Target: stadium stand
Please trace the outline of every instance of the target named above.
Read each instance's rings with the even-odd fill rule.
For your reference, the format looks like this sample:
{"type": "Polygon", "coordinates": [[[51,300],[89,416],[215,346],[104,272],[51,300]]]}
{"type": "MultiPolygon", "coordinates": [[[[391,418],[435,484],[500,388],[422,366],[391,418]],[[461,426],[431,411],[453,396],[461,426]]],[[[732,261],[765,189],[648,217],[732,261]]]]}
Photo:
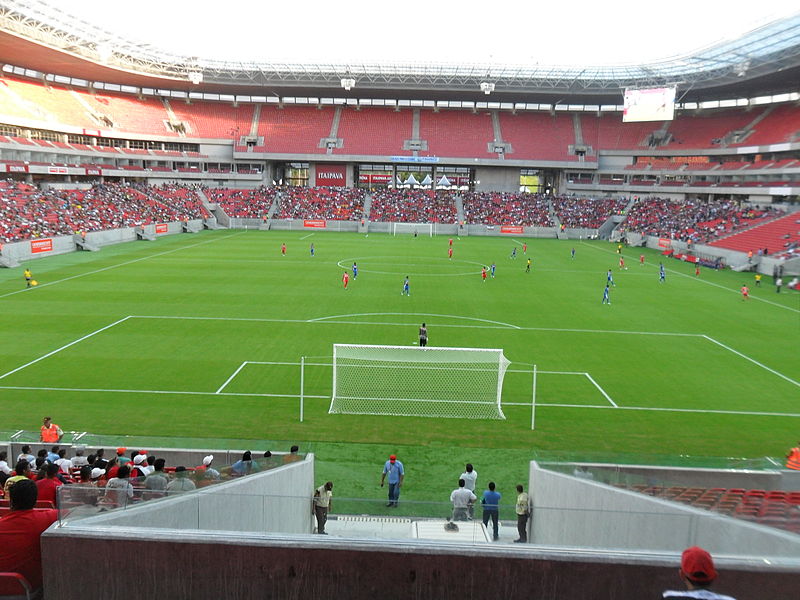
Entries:
{"type": "Polygon", "coordinates": [[[348,107],[343,107],[337,136],[343,140],[343,147],[339,151],[346,154],[377,155],[398,155],[403,153],[403,142],[412,138],[412,111],[407,109],[398,111],[392,109],[376,108],[363,108],[358,110],[348,107]]]}
{"type": "Polygon", "coordinates": [[[258,136],[264,136],[264,146],[254,146],[253,150],[259,152],[278,152],[292,154],[325,154],[327,149],[319,147],[320,140],[329,136],[333,118],[333,109],[329,107],[319,109],[315,107],[305,107],[301,106],[282,108],[264,105],[261,110],[258,126],[258,136]]]}
{"type": "Polygon", "coordinates": [[[663,149],[711,148],[720,146],[727,135],[733,131],[743,129],[759,115],[759,111],[750,112],[738,109],[716,109],[712,111],[702,111],[691,114],[676,114],[676,118],[669,124],[668,131],[672,136],[669,143],[658,148],[663,149]]]}
{"type": "Polygon", "coordinates": [[[242,135],[246,135],[250,130],[255,108],[255,104],[241,104],[237,106],[223,103],[199,102],[188,104],[181,101],[172,101],[170,105],[175,116],[182,122],[188,124],[187,135],[207,138],[228,139],[242,135]]]}
{"type": "Polygon", "coordinates": [[[428,148],[424,151],[420,151],[420,155],[427,156],[460,157],[489,157],[488,150],[488,143],[494,139],[494,135],[491,118],[487,112],[473,113],[468,111],[452,110],[437,112],[422,110],[420,114],[420,138],[428,142],[428,148]]]}
{"type": "Polygon", "coordinates": [[[796,141],[797,134],[800,129],[800,111],[795,104],[783,104],[767,110],[768,114],[754,127],[755,131],[739,142],[730,145],[734,146],[746,146],[772,144],[796,141]]]}
{"type": "Polygon", "coordinates": [[[394,190],[388,189],[373,192],[370,216],[371,221],[380,221],[424,223],[444,223],[451,224],[456,222],[456,208],[454,198],[448,193],[419,190],[394,190]]]}
{"type": "Polygon", "coordinates": [[[766,248],[770,254],[780,255],[785,254],[786,256],[800,254],[800,252],[795,252],[800,246],[800,217],[795,213],[775,219],[756,227],[710,242],[710,245],[745,252],[766,248]]]}
{"type": "Polygon", "coordinates": [[[366,193],[361,189],[338,187],[292,187],[283,192],[275,218],[286,219],[323,219],[346,220],[360,220],[363,216],[364,201],[366,193]]]}
{"type": "Polygon", "coordinates": [[[610,216],[620,213],[626,206],[629,201],[619,198],[604,198],[600,199],[584,198],[556,197],[552,201],[554,211],[563,225],[572,228],[585,228],[594,229],[598,228],[606,222],[610,216]]]}
{"type": "Polygon", "coordinates": [[[273,202],[277,192],[276,188],[262,187],[248,190],[228,189],[218,189],[212,188],[204,191],[212,202],[216,202],[229,217],[240,218],[265,218],[273,202]]]}
{"type": "Polygon", "coordinates": [[[505,225],[515,225],[549,227],[553,225],[549,212],[548,201],[540,195],[520,193],[482,192],[468,192],[462,194],[465,217],[468,224],[505,225]]]}
{"type": "Polygon", "coordinates": [[[598,117],[590,114],[581,114],[579,117],[581,125],[582,136],[584,144],[592,147],[595,151],[600,150],[635,149],[648,148],[647,138],[658,128],[658,124],[650,122],[638,123],[622,123],[618,114],[602,114],[598,117]]]}
{"type": "MultiPolygon", "coordinates": [[[[501,112],[499,118],[503,141],[511,143],[513,150],[512,156],[516,159],[545,160],[567,160],[578,161],[577,157],[569,152],[569,146],[575,144],[575,135],[572,117],[568,114],[558,113],[551,115],[547,113],[520,113],[516,114],[501,112]]],[[[491,137],[485,141],[491,141],[491,137]]]]}

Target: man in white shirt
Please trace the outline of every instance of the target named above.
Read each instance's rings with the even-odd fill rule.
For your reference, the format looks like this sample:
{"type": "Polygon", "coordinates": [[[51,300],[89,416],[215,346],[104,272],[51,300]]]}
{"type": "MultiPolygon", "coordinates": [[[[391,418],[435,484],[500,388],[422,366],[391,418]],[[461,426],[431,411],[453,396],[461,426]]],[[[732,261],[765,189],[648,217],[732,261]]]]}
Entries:
{"type": "MultiPolygon", "coordinates": [[[[472,463],[466,463],[465,472],[460,475],[460,479],[463,479],[465,483],[465,488],[474,493],[478,474],[474,469],[472,463]]],[[[468,509],[468,516],[469,520],[472,520],[474,516],[474,505],[470,505],[468,509]]]]}
{"type": "Polygon", "coordinates": [[[85,446],[79,446],[75,448],[75,456],[71,460],[71,465],[73,469],[78,469],[84,466],[88,465],[88,461],[84,454],[85,450],[85,446]]]}
{"type": "Polygon", "coordinates": [[[454,490],[451,494],[450,499],[453,504],[453,521],[464,521],[468,520],[468,511],[474,504],[477,498],[473,492],[465,487],[465,481],[463,478],[459,480],[459,487],[454,490]]]}

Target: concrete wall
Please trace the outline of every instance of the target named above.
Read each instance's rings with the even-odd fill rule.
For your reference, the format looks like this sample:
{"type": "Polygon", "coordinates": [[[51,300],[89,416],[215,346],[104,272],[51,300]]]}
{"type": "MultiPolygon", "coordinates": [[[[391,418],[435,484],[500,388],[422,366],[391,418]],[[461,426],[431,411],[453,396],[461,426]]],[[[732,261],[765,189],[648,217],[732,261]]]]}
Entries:
{"type": "MultiPolygon", "coordinates": [[[[343,540],[328,536],[225,536],[218,534],[126,529],[102,531],[66,527],[49,529],[42,537],[46,597],[62,600],[167,598],[171,600],[241,600],[331,598],[352,600],[386,598],[393,600],[457,600],[487,598],[510,600],[638,600],[660,597],[662,590],[682,588],[676,571],[681,558],[678,552],[658,555],[576,552],[513,546],[459,546],[447,543],[397,542],[386,540],[343,540]],[[113,564],[113,568],[85,568],[90,557],[104,557],[103,565],[113,564]]],[[[715,557],[719,578],[714,590],[745,600],[791,600],[800,597],[800,570],[796,564],[715,557]]]]}
{"type": "Polygon", "coordinates": [[[530,468],[530,491],[533,505],[532,524],[532,541],[536,544],[594,548],[679,552],[688,546],[699,545],[713,554],[734,554],[745,553],[750,556],[788,558],[800,556],[800,536],[672,502],[541,468],[534,460],[530,468]]]}
{"type": "Polygon", "coordinates": [[[216,530],[264,533],[297,534],[311,533],[313,529],[311,510],[311,500],[314,489],[314,454],[308,454],[305,460],[294,462],[263,472],[176,496],[143,502],[122,510],[114,510],[78,521],[82,527],[151,527],[184,530],[216,530]]]}
{"type": "Polygon", "coordinates": [[[475,191],[519,192],[520,186],[520,168],[486,167],[479,167],[475,169],[475,191]]]}

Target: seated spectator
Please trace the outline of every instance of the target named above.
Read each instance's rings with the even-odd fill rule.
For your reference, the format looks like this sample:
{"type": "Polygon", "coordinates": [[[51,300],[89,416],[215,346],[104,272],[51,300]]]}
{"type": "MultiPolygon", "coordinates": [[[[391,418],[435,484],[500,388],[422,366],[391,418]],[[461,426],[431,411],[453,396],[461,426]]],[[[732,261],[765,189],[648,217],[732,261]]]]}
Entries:
{"type": "Polygon", "coordinates": [[[59,453],[59,446],[55,445],[57,446],[52,446],[51,450],[47,453],[46,458],[48,462],[55,464],[61,457],[58,453],[59,453]]]}
{"type": "Polygon", "coordinates": [[[21,452],[17,459],[17,462],[24,459],[28,461],[31,465],[35,464],[36,457],[31,454],[31,449],[29,445],[24,445],[21,450],[21,452]]]}
{"type": "Polygon", "coordinates": [[[92,481],[92,476],[91,478],[92,471],[92,467],[88,465],[85,465],[80,468],[78,484],[82,484],[91,485],[92,481]]]}
{"type": "Polygon", "coordinates": [[[106,470],[95,467],[91,471],[91,483],[95,486],[100,487],[101,482],[101,478],[106,474],[106,470]]]}
{"type": "Polygon", "coordinates": [[[133,500],[133,487],[129,481],[130,469],[127,465],[118,468],[116,477],[110,478],[107,483],[105,496],[106,500],[117,506],[126,506],[129,502],[133,500]]]}
{"type": "Polygon", "coordinates": [[[199,474],[199,479],[204,479],[219,480],[220,476],[219,472],[211,466],[214,458],[213,455],[209,455],[204,457],[202,466],[196,467],[195,471],[196,475],[199,474]]]}
{"type": "Polygon", "coordinates": [[[169,477],[164,471],[165,463],[164,459],[159,458],[154,461],[154,471],[145,478],[145,487],[147,491],[144,497],[147,499],[155,497],[161,497],[166,490],[169,482],[169,477]]]}
{"type": "Polygon", "coordinates": [[[252,458],[251,451],[247,451],[243,453],[242,458],[231,466],[231,472],[232,476],[242,476],[254,471],[255,470],[252,458]]]}
{"type": "Polygon", "coordinates": [[[71,458],[72,467],[73,469],[82,467],[88,464],[88,459],[84,456],[85,450],[85,446],[79,446],[75,448],[75,457],[71,458]]]}
{"type": "Polygon", "coordinates": [[[70,475],[72,466],[72,462],[70,458],[66,458],[66,449],[60,449],[58,452],[58,459],[53,463],[59,466],[60,472],[66,475],[70,475]]]}
{"type": "Polygon", "coordinates": [[[7,479],[4,485],[4,497],[9,499],[10,488],[17,482],[21,480],[30,479],[32,476],[31,464],[26,460],[20,460],[15,467],[14,473],[7,479]]]}
{"type": "Polygon", "coordinates": [[[185,466],[177,466],[175,472],[175,478],[167,484],[167,493],[172,494],[181,493],[194,490],[196,489],[195,483],[188,477],[189,472],[186,470],[185,466]]]}
{"type": "Polygon", "coordinates": [[[146,455],[140,454],[136,454],[133,459],[133,465],[130,476],[131,479],[144,479],[149,473],[146,455]]]}
{"type": "Polygon", "coordinates": [[[108,461],[104,459],[104,451],[102,448],[97,450],[94,454],[95,455],[95,459],[93,463],[93,467],[103,469],[107,468],[108,461]]]}
{"type": "Polygon", "coordinates": [[[57,488],[63,485],[58,478],[60,466],[48,463],[44,470],[44,477],[38,478],[35,483],[38,489],[38,497],[40,501],[44,501],[51,502],[55,507],[57,502],[57,488]]]}
{"type": "Polygon", "coordinates": [[[117,461],[117,465],[121,467],[129,462],[131,460],[124,455],[127,450],[128,449],[124,447],[120,447],[116,449],[117,461]]]}
{"type": "Polygon", "coordinates": [[[0,451],[0,474],[3,474],[10,478],[12,471],[8,465],[7,460],[7,451],[0,451]]]}
{"type": "Polygon", "coordinates": [[[680,591],[667,590],[661,597],[688,600],[692,599],[713,600],[735,600],[734,598],[712,592],[709,588],[717,576],[711,555],[703,549],[696,546],[687,549],[682,553],[681,564],[679,574],[687,589],[680,591]]]}
{"type": "Polygon", "coordinates": [[[108,480],[112,478],[116,477],[120,467],[117,462],[119,458],[116,456],[107,462],[105,470],[105,479],[108,480]]]}
{"type": "Polygon", "coordinates": [[[283,460],[284,463],[289,463],[298,461],[303,459],[298,455],[299,447],[296,445],[291,446],[289,454],[284,455],[283,460]]]}
{"type": "Polygon", "coordinates": [[[39,496],[36,484],[29,480],[20,480],[13,485],[10,492],[11,511],[0,520],[0,571],[21,573],[36,591],[42,587],[42,565],[40,536],[58,517],[58,513],[55,509],[33,510],[39,496]]]}

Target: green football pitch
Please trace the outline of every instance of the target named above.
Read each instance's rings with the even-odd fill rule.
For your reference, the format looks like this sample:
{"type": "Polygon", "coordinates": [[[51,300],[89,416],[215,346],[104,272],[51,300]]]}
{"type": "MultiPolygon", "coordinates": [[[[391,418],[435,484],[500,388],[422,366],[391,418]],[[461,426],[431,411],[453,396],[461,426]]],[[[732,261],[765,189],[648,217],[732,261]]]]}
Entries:
{"type": "Polygon", "coordinates": [[[474,462],[483,482],[494,476],[506,489],[526,478],[526,462],[535,451],[572,453],[587,457],[603,454],[732,457],[782,456],[800,434],[800,293],[776,293],[769,277],[756,289],[752,273],[704,270],[695,278],[693,266],[665,258],[666,282],[659,283],[657,251],[625,248],[626,270],[619,270],[615,246],[605,242],[528,240],[527,257],[518,238],[455,238],[453,260],[447,258],[448,238],[299,232],[217,231],[107,247],[98,253],[76,253],[29,262],[39,286],[26,291],[20,269],[0,271],[0,393],[4,430],[37,430],[45,413],[67,430],[114,434],[252,440],[252,449],[285,449],[294,442],[317,453],[320,477],[336,479],[352,496],[381,497],[377,482],[384,457],[395,451],[409,470],[406,489],[410,498],[441,500],[467,461],[474,462]],[[427,322],[430,346],[501,348],[512,363],[504,382],[502,400],[506,421],[328,414],[332,382],[331,354],[334,343],[413,345],[422,321],[427,322]],[[304,420],[299,421],[300,359],[306,356],[304,420]],[[600,303],[609,267],[614,276],[610,306],[600,303]],[[535,429],[531,430],[532,367],[537,366],[535,429]],[[357,261],[360,275],[344,291],[341,277],[357,261]],[[496,278],[480,279],[481,266],[497,265],[496,278]],[[751,288],[751,299],[744,302],[738,290],[746,282],[751,288]],[[410,277],[410,297],[400,295],[404,276],[410,277]],[[526,258],[532,257],[533,271],[525,273],[526,258]]]}

